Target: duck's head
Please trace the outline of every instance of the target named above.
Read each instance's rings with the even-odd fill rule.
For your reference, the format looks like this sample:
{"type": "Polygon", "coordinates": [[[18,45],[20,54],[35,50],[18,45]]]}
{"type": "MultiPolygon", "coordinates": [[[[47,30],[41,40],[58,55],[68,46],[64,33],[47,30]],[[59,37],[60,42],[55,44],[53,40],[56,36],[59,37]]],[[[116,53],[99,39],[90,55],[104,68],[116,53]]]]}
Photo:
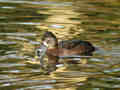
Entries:
{"type": "Polygon", "coordinates": [[[43,59],[47,51],[47,49],[49,49],[54,48],[58,46],[58,42],[56,36],[51,32],[47,31],[43,34],[42,41],[42,42],[39,48],[36,49],[36,56],[39,58],[41,66],[43,66],[43,59]]]}
{"type": "Polygon", "coordinates": [[[42,44],[49,48],[54,48],[58,46],[58,41],[56,37],[52,32],[46,31],[43,36],[42,39],[42,44]]]}

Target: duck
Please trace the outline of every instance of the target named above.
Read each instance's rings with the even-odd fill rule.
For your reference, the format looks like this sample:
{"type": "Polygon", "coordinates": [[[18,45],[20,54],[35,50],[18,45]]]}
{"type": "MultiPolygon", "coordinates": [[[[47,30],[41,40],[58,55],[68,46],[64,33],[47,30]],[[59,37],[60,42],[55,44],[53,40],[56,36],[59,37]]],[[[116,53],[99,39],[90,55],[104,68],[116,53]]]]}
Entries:
{"type": "Polygon", "coordinates": [[[48,64],[53,67],[57,67],[54,65],[57,65],[59,63],[59,59],[62,57],[66,57],[79,56],[92,56],[94,51],[95,51],[95,48],[90,42],[77,39],[68,40],[64,40],[59,42],[58,41],[57,37],[51,32],[50,31],[46,31],[43,35],[41,40],[42,42],[39,48],[36,49],[36,54],[39,58],[41,66],[45,65],[44,64],[44,60],[43,59],[46,54],[48,58],[48,64]]]}

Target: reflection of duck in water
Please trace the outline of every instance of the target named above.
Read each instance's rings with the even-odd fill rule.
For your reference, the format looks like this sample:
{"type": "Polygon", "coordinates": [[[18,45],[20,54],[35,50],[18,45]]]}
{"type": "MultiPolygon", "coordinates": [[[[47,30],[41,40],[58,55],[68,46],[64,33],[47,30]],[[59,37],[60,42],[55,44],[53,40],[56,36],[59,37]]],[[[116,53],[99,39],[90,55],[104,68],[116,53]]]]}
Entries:
{"type": "Polygon", "coordinates": [[[41,65],[43,65],[43,58],[45,54],[46,53],[48,57],[48,64],[52,66],[55,66],[58,62],[59,57],[62,56],[69,56],[78,55],[91,56],[92,54],[95,50],[95,49],[91,43],[86,41],[76,40],[77,39],[73,40],[65,40],[58,43],[58,41],[56,37],[52,32],[46,31],[43,36],[42,39],[42,43],[39,49],[37,49],[37,56],[39,57],[41,65]]]}

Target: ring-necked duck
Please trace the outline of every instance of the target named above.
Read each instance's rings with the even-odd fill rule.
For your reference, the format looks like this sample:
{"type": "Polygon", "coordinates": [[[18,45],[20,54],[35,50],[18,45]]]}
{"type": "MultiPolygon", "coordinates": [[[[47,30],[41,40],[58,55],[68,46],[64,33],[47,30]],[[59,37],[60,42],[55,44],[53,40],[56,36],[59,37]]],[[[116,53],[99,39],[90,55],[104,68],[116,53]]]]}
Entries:
{"type": "Polygon", "coordinates": [[[66,40],[58,42],[58,40],[55,35],[51,32],[50,31],[46,31],[43,36],[42,38],[42,42],[41,46],[37,49],[36,53],[40,60],[41,65],[43,66],[43,58],[45,54],[48,56],[48,64],[51,65],[55,65],[60,61],[58,61],[60,57],[65,56],[72,56],[76,55],[83,56],[81,55],[86,56],[91,56],[95,50],[95,48],[91,43],[87,41],[77,40],[78,39],[70,40],[66,40]]]}

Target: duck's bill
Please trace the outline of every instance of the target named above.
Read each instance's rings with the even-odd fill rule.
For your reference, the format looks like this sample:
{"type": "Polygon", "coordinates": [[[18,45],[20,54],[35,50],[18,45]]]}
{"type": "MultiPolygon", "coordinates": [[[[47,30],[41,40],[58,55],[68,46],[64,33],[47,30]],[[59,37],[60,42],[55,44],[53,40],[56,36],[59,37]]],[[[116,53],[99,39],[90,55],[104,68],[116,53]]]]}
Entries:
{"type": "Polygon", "coordinates": [[[36,55],[37,57],[40,61],[40,65],[43,66],[44,65],[44,61],[43,60],[45,55],[47,51],[47,47],[43,44],[38,48],[36,50],[36,55]]]}

